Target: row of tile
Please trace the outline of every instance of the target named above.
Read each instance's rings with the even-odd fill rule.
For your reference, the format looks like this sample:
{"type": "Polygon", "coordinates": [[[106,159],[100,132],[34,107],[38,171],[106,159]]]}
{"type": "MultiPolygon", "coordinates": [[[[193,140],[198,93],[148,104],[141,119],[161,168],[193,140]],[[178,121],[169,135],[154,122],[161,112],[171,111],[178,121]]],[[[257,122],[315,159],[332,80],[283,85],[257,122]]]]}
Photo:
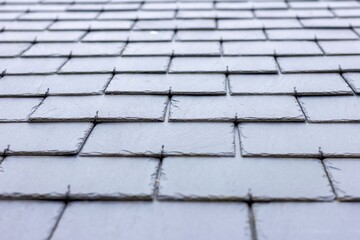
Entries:
{"type": "MultiPolygon", "coordinates": [[[[81,151],[81,156],[152,156],[157,157],[162,156],[234,156],[235,152],[234,137],[235,126],[230,123],[179,123],[102,123],[93,128],[93,124],[89,123],[0,123],[0,144],[1,154],[10,155],[65,155],[77,154],[81,151]],[[64,139],[60,143],[58,139],[64,139]]],[[[308,124],[302,123],[240,123],[241,151],[242,156],[263,157],[360,157],[359,146],[360,138],[357,132],[360,128],[359,124],[353,123],[308,124]]]]}
{"type": "MultiPolygon", "coordinates": [[[[0,97],[23,97],[27,96],[38,97],[57,95],[93,95],[110,94],[163,95],[167,95],[171,92],[172,95],[226,95],[226,78],[225,74],[117,74],[113,77],[109,74],[97,74],[93,75],[85,74],[66,74],[62,75],[33,75],[11,76],[7,75],[0,79],[0,97]]],[[[360,93],[360,73],[346,73],[341,76],[340,74],[287,74],[283,75],[271,74],[256,75],[246,74],[232,74],[228,75],[229,83],[230,95],[296,95],[300,96],[313,95],[349,95],[353,94],[353,89],[356,93],[360,93]],[[350,84],[351,88],[346,84],[350,84]]]]}
{"type": "Polygon", "coordinates": [[[255,201],[294,200],[327,201],[336,199],[343,201],[353,201],[360,200],[360,189],[358,184],[360,165],[360,159],[324,159],[324,167],[320,160],[316,159],[232,158],[164,158],[160,170],[159,159],[137,158],[63,157],[6,157],[1,164],[0,185],[0,198],[63,199],[67,198],[76,199],[152,199],[155,193],[158,199],[168,200],[249,200],[249,193],[255,201]],[[330,177],[330,184],[327,173],[330,177]],[[159,184],[158,188],[155,183],[159,184]]]}
{"type": "Polygon", "coordinates": [[[0,229],[5,239],[24,239],[30,235],[37,239],[46,239],[50,236],[54,239],[102,239],[107,240],[116,238],[136,240],[145,238],[150,240],[165,239],[172,239],[176,240],[197,238],[213,240],[221,238],[232,239],[252,239],[252,234],[256,234],[258,239],[274,240],[279,239],[310,239],[314,238],[339,239],[345,238],[351,240],[358,239],[360,235],[357,229],[357,220],[360,214],[358,203],[264,203],[254,204],[251,211],[244,203],[195,203],[163,202],[159,203],[141,202],[72,202],[66,206],[60,202],[18,201],[1,201],[0,205],[3,210],[0,214],[0,229]],[[251,231],[254,225],[251,220],[252,212],[254,212],[256,231],[251,231]],[[7,231],[10,227],[14,231],[7,231]]]}

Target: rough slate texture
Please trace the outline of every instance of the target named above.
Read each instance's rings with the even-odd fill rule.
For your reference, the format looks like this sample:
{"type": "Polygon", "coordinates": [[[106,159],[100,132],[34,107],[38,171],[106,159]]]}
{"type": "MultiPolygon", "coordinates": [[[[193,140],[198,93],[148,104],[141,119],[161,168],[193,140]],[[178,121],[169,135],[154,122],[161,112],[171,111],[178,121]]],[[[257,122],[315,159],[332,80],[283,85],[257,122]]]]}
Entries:
{"type": "Polygon", "coordinates": [[[359,223],[360,211],[360,1],[355,0],[116,0],[0,0],[0,239],[9,240],[36,239],[125,239],[129,240],[216,239],[280,240],[285,239],[360,239],[359,223]]]}

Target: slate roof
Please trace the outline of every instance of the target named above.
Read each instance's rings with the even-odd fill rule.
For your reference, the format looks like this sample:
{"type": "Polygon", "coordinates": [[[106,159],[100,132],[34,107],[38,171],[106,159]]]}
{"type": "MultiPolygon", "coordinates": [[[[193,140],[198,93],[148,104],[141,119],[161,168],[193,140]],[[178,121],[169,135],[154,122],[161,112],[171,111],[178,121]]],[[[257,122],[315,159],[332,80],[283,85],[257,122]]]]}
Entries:
{"type": "Polygon", "coordinates": [[[0,239],[9,240],[34,239],[66,240],[71,239],[181,240],[186,239],[212,240],[217,239],[276,240],[285,239],[360,239],[360,97],[360,1],[352,0],[334,1],[300,1],[186,0],[0,0],[0,197],[0,239]]]}

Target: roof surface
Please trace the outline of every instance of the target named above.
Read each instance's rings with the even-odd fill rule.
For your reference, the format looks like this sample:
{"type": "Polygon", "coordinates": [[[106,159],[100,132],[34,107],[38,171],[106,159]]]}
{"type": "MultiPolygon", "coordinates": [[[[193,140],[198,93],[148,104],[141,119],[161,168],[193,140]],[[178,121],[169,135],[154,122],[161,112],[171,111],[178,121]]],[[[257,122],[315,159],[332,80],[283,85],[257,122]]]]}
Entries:
{"type": "Polygon", "coordinates": [[[360,1],[230,1],[50,0],[0,0],[0,146],[0,238],[4,240],[39,239],[63,240],[74,239],[174,240],[195,239],[203,240],[224,239],[271,240],[292,239],[360,239],[360,115],[360,1]]]}

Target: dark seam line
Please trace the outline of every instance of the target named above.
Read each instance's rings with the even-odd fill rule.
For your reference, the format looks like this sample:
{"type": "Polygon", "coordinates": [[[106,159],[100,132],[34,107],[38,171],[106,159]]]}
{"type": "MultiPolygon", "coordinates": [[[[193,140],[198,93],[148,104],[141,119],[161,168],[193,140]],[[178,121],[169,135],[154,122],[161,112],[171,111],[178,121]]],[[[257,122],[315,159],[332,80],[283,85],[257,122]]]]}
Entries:
{"type": "MultiPolygon", "coordinates": [[[[338,195],[337,194],[333,183],[331,177],[330,173],[328,171],[326,166],[324,162],[324,158],[322,152],[321,153],[321,155],[319,159],[321,163],[325,173],[328,180],[333,193],[335,195],[335,199],[338,199],[338,195]]],[[[321,150],[320,148],[319,151],[321,151],[321,150]]]]}
{"type": "Polygon", "coordinates": [[[249,190],[248,196],[248,200],[247,204],[248,208],[248,215],[250,228],[251,236],[252,240],[256,240],[258,239],[257,235],[256,220],[254,211],[253,206],[254,202],[252,197],[251,190],[249,190]]]}
{"type": "Polygon", "coordinates": [[[340,76],[343,80],[349,87],[352,91],[353,93],[353,95],[358,95],[355,89],[354,88],[344,76],[343,74],[344,74],[341,68],[341,66],[339,66],[339,74],[340,76]]]}

